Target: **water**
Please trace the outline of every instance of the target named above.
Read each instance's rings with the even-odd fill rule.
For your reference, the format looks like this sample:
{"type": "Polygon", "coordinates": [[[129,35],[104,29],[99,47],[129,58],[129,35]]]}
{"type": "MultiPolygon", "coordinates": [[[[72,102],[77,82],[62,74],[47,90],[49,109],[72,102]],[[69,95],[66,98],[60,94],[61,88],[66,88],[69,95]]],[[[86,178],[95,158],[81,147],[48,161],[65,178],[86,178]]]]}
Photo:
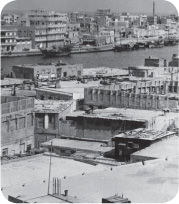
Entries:
{"type": "Polygon", "coordinates": [[[142,49],[134,51],[122,52],[112,52],[114,51],[106,52],[92,53],[78,54],[74,54],[70,56],[66,57],[56,57],[46,58],[42,56],[28,56],[22,57],[2,58],[1,61],[1,66],[3,69],[3,73],[10,73],[12,70],[12,66],[14,65],[23,64],[42,63],[51,62],[55,62],[59,60],[61,60],[64,62],[71,64],[83,64],[84,69],[85,68],[106,67],[115,68],[119,68],[131,66],[135,66],[144,65],[144,59],[149,57],[150,56],[167,59],[167,61],[171,61],[172,55],[176,53],[177,55],[178,53],[178,45],[174,46],[167,46],[163,48],[146,49],[142,49]]]}

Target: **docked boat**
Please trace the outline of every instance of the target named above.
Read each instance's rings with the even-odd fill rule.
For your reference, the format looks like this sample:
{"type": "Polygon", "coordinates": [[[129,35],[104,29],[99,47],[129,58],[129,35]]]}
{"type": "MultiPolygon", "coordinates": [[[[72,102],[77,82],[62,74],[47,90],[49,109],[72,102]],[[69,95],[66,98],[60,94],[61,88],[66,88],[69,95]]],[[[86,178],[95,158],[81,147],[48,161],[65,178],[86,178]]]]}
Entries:
{"type": "Polygon", "coordinates": [[[158,40],[154,41],[149,41],[147,45],[148,48],[160,48],[164,47],[164,41],[162,40],[158,40]]]}
{"type": "Polygon", "coordinates": [[[126,51],[131,51],[135,49],[134,44],[132,43],[128,43],[124,44],[118,44],[114,46],[114,50],[115,52],[126,51]]]}
{"type": "Polygon", "coordinates": [[[54,57],[59,56],[57,57],[62,56],[67,56],[71,54],[71,47],[70,45],[58,46],[55,45],[50,48],[39,47],[39,49],[44,56],[49,57],[54,57]]]}
{"type": "Polygon", "coordinates": [[[109,44],[110,45],[93,46],[95,45],[85,45],[73,46],[71,52],[71,53],[75,54],[76,53],[88,53],[93,52],[91,53],[95,52],[99,52],[112,51],[113,49],[113,44],[109,44]]]}
{"type": "Polygon", "coordinates": [[[177,43],[177,42],[176,38],[168,38],[170,39],[165,39],[164,42],[165,47],[166,46],[170,46],[178,44],[177,43]]]}

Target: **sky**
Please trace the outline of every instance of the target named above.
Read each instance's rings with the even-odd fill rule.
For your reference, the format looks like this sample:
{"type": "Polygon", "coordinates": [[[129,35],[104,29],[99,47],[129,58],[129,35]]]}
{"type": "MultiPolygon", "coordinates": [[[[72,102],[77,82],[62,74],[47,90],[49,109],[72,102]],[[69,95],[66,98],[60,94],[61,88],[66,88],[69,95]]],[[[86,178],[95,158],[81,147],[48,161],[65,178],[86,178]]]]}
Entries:
{"type": "MultiPolygon", "coordinates": [[[[4,10],[21,10],[42,9],[46,10],[67,11],[82,11],[93,12],[100,8],[109,8],[114,12],[122,12],[141,13],[152,14],[152,8],[153,0],[17,0],[15,1],[11,1],[10,3],[6,4],[4,8],[1,6],[4,10]]],[[[155,0],[156,8],[156,14],[169,14],[173,13],[177,14],[177,11],[174,5],[164,0],[155,0]]]]}

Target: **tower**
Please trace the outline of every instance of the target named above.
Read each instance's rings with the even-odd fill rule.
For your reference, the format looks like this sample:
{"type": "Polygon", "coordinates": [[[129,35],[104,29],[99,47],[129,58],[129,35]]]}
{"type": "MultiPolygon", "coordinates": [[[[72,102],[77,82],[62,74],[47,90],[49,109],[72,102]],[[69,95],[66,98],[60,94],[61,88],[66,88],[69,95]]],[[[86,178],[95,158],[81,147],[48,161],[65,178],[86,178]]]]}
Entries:
{"type": "Polygon", "coordinates": [[[155,17],[155,1],[153,1],[153,17],[155,17]]]}

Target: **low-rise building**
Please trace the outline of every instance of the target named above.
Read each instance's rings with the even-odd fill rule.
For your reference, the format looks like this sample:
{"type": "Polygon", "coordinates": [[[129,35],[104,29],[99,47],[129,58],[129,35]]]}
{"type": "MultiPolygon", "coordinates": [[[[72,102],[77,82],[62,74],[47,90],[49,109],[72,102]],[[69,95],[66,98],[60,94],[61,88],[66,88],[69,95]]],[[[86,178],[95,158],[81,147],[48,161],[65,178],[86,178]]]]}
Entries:
{"type": "MultiPolygon", "coordinates": [[[[120,134],[113,137],[113,141],[115,141],[115,157],[121,160],[125,159],[130,160],[130,155],[134,152],[138,151],[142,149],[147,148],[154,143],[158,142],[169,137],[175,136],[176,134],[175,132],[157,131],[156,131],[152,129],[140,129],[142,128],[138,129],[120,134]]],[[[148,158],[149,160],[152,159],[152,153],[150,158],[148,158]]],[[[173,154],[176,155],[176,154],[177,153],[173,154]]],[[[141,150],[144,151],[146,150],[141,150]]]]}
{"type": "Polygon", "coordinates": [[[166,139],[167,138],[165,138],[160,141],[156,143],[152,144],[149,146],[136,152],[131,154],[131,161],[133,162],[137,162],[149,160],[154,159],[160,159],[164,158],[167,159],[170,157],[172,157],[179,154],[178,147],[179,143],[178,138],[178,136],[173,136],[166,139]]]}
{"type": "Polygon", "coordinates": [[[178,56],[175,54],[173,54],[172,59],[173,60],[169,62],[169,66],[173,67],[177,67],[178,69],[179,65],[179,56],[178,56]]]}
{"type": "Polygon", "coordinates": [[[63,77],[67,77],[72,76],[81,77],[83,74],[83,65],[81,64],[74,64],[72,65],[60,62],[54,63],[50,63],[42,64],[44,63],[35,64],[31,64],[19,65],[13,66],[13,70],[12,68],[15,77],[18,78],[32,79],[37,78],[46,78],[63,77]]]}
{"type": "Polygon", "coordinates": [[[2,156],[7,155],[13,155],[23,153],[27,151],[30,151],[34,146],[34,112],[33,114],[34,106],[34,98],[30,98],[7,96],[1,96],[1,147],[2,151],[1,154],[2,156]]]}
{"type": "Polygon", "coordinates": [[[149,58],[145,58],[144,66],[153,67],[166,67],[167,66],[167,62],[166,59],[161,58],[163,59],[156,58],[149,56],[149,58]]]}
{"type": "Polygon", "coordinates": [[[35,103],[35,111],[34,109],[35,115],[35,128],[34,132],[35,136],[35,147],[39,147],[42,142],[45,142],[52,139],[60,137],[59,119],[60,120],[65,115],[73,111],[73,101],[58,101],[52,100],[44,101],[36,100],[35,103]]]}

